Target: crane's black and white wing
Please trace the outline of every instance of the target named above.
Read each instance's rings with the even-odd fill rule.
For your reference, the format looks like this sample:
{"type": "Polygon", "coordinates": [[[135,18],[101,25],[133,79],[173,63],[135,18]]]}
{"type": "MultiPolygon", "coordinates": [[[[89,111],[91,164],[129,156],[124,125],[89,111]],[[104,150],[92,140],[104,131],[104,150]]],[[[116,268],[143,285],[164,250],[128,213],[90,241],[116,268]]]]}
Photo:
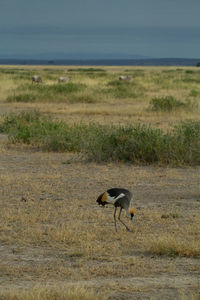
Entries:
{"type": "Polygon", "coordinates": [[[100,204],[104,206],[106,204],[111,204],[115,205],[116,202],[120,199],[124,198],[128,198],[132,197],[132,193],[129,191],[125,189],[121,188],[113,188],[109,189],[105,192],[99,196],[97,200],[98,204],[100,204]]]}
{"type": "Polygon", "coordinates": [[[106,195],[107,193],[107,202],[114,205],[116,201],[120,199],[125,197],[127,192],[129,192],[128,190],[121,188],[113,188],[108,190],[107,189],[106,195]]]}

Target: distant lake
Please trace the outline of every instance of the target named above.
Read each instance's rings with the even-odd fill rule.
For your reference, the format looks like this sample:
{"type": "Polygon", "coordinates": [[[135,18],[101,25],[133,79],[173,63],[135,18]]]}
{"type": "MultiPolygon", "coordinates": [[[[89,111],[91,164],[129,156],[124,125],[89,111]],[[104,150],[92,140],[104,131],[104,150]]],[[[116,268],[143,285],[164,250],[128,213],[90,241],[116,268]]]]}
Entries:
{"type": "Polygon", "coordinates": [[[93,65],[100,66],[196,66],[197,63],[200,62],[200,59],[174,58],[160,58],[158,59],[91,59],[93,60],[87,59],[82,60],[80,59],[75,60],[65,59],[46,60],[34,59],[0,59],[0,64],[3,65],[64,65],[87,66],[95,66],[93,65]]]}

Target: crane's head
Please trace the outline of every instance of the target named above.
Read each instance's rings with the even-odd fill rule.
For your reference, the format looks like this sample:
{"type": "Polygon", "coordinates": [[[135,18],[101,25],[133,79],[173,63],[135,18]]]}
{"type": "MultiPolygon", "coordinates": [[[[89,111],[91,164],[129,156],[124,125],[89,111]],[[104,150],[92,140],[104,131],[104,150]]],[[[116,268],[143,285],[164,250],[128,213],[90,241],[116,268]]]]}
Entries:
{"type": "Polygon", "coordinates": [[[134,207],[130,207],[128,213],[131,220],[132,220],[136,212],[136,209],[134,207]]]}
{"type": "Polygon", "coordinates": [[[107,193],[105,193],[107,192],[103,193],[100,195],[99,196],[96,201],[98,204],[103,206],[108,203],[106,202],[107,198],[107,193]]]}

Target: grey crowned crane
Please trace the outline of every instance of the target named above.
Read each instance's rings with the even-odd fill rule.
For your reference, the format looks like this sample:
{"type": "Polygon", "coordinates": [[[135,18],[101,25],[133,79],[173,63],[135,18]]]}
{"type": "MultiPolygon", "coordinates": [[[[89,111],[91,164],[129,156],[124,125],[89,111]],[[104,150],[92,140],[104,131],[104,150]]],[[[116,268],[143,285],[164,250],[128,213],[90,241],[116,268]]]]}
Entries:
{"type": "Polygon", "coordinates": [[[132,220],[136,211],[134,207],[132,205],[133,199],[133,195],[129,190],[122,188],[113,188],[109,189],[100,195],[99,196],[96,201],[98,204],[103,206],[109,204],[110,204],[114,205],[115,209],[114,210],[114,214],[115,230],[117,231],[116,217],[116,213],[118,206],[120,209],[118,219],[126,228],[127,231],[131,231],[130,230],[126,224],[120,219],[122,209],[126,209],[125,210],[129,218],[132,220]]]}

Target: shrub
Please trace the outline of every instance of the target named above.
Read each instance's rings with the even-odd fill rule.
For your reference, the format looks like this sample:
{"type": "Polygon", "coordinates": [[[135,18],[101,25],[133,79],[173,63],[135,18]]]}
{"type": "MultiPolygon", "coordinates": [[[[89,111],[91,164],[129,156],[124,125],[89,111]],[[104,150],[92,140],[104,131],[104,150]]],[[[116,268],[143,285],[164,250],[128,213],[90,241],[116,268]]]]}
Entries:
{"type": "Polygon", "coordinates": [[[176,154],[180,161],[184,162],[187,164],[191,165],[195,163],[196,164],[200,164],[200,122],[198,121],[194,121],[188,120],[182,122],[174,127],[173,133],[175,141],[174,142],[174,150],[176,154]]]}
{"type": "Polygon", "coordinates": [[[154,130],[149,127],[139,124],[134,126],[102,126],[98,125],[93,131],[95,134],[95,136],[89,136],[89,140],[85,150],[89,159],[97,161],[118,161],[145,162],[154,162],[158,160],[155,150],[155,148],[161,132],[160,130],[154,130]]]}

